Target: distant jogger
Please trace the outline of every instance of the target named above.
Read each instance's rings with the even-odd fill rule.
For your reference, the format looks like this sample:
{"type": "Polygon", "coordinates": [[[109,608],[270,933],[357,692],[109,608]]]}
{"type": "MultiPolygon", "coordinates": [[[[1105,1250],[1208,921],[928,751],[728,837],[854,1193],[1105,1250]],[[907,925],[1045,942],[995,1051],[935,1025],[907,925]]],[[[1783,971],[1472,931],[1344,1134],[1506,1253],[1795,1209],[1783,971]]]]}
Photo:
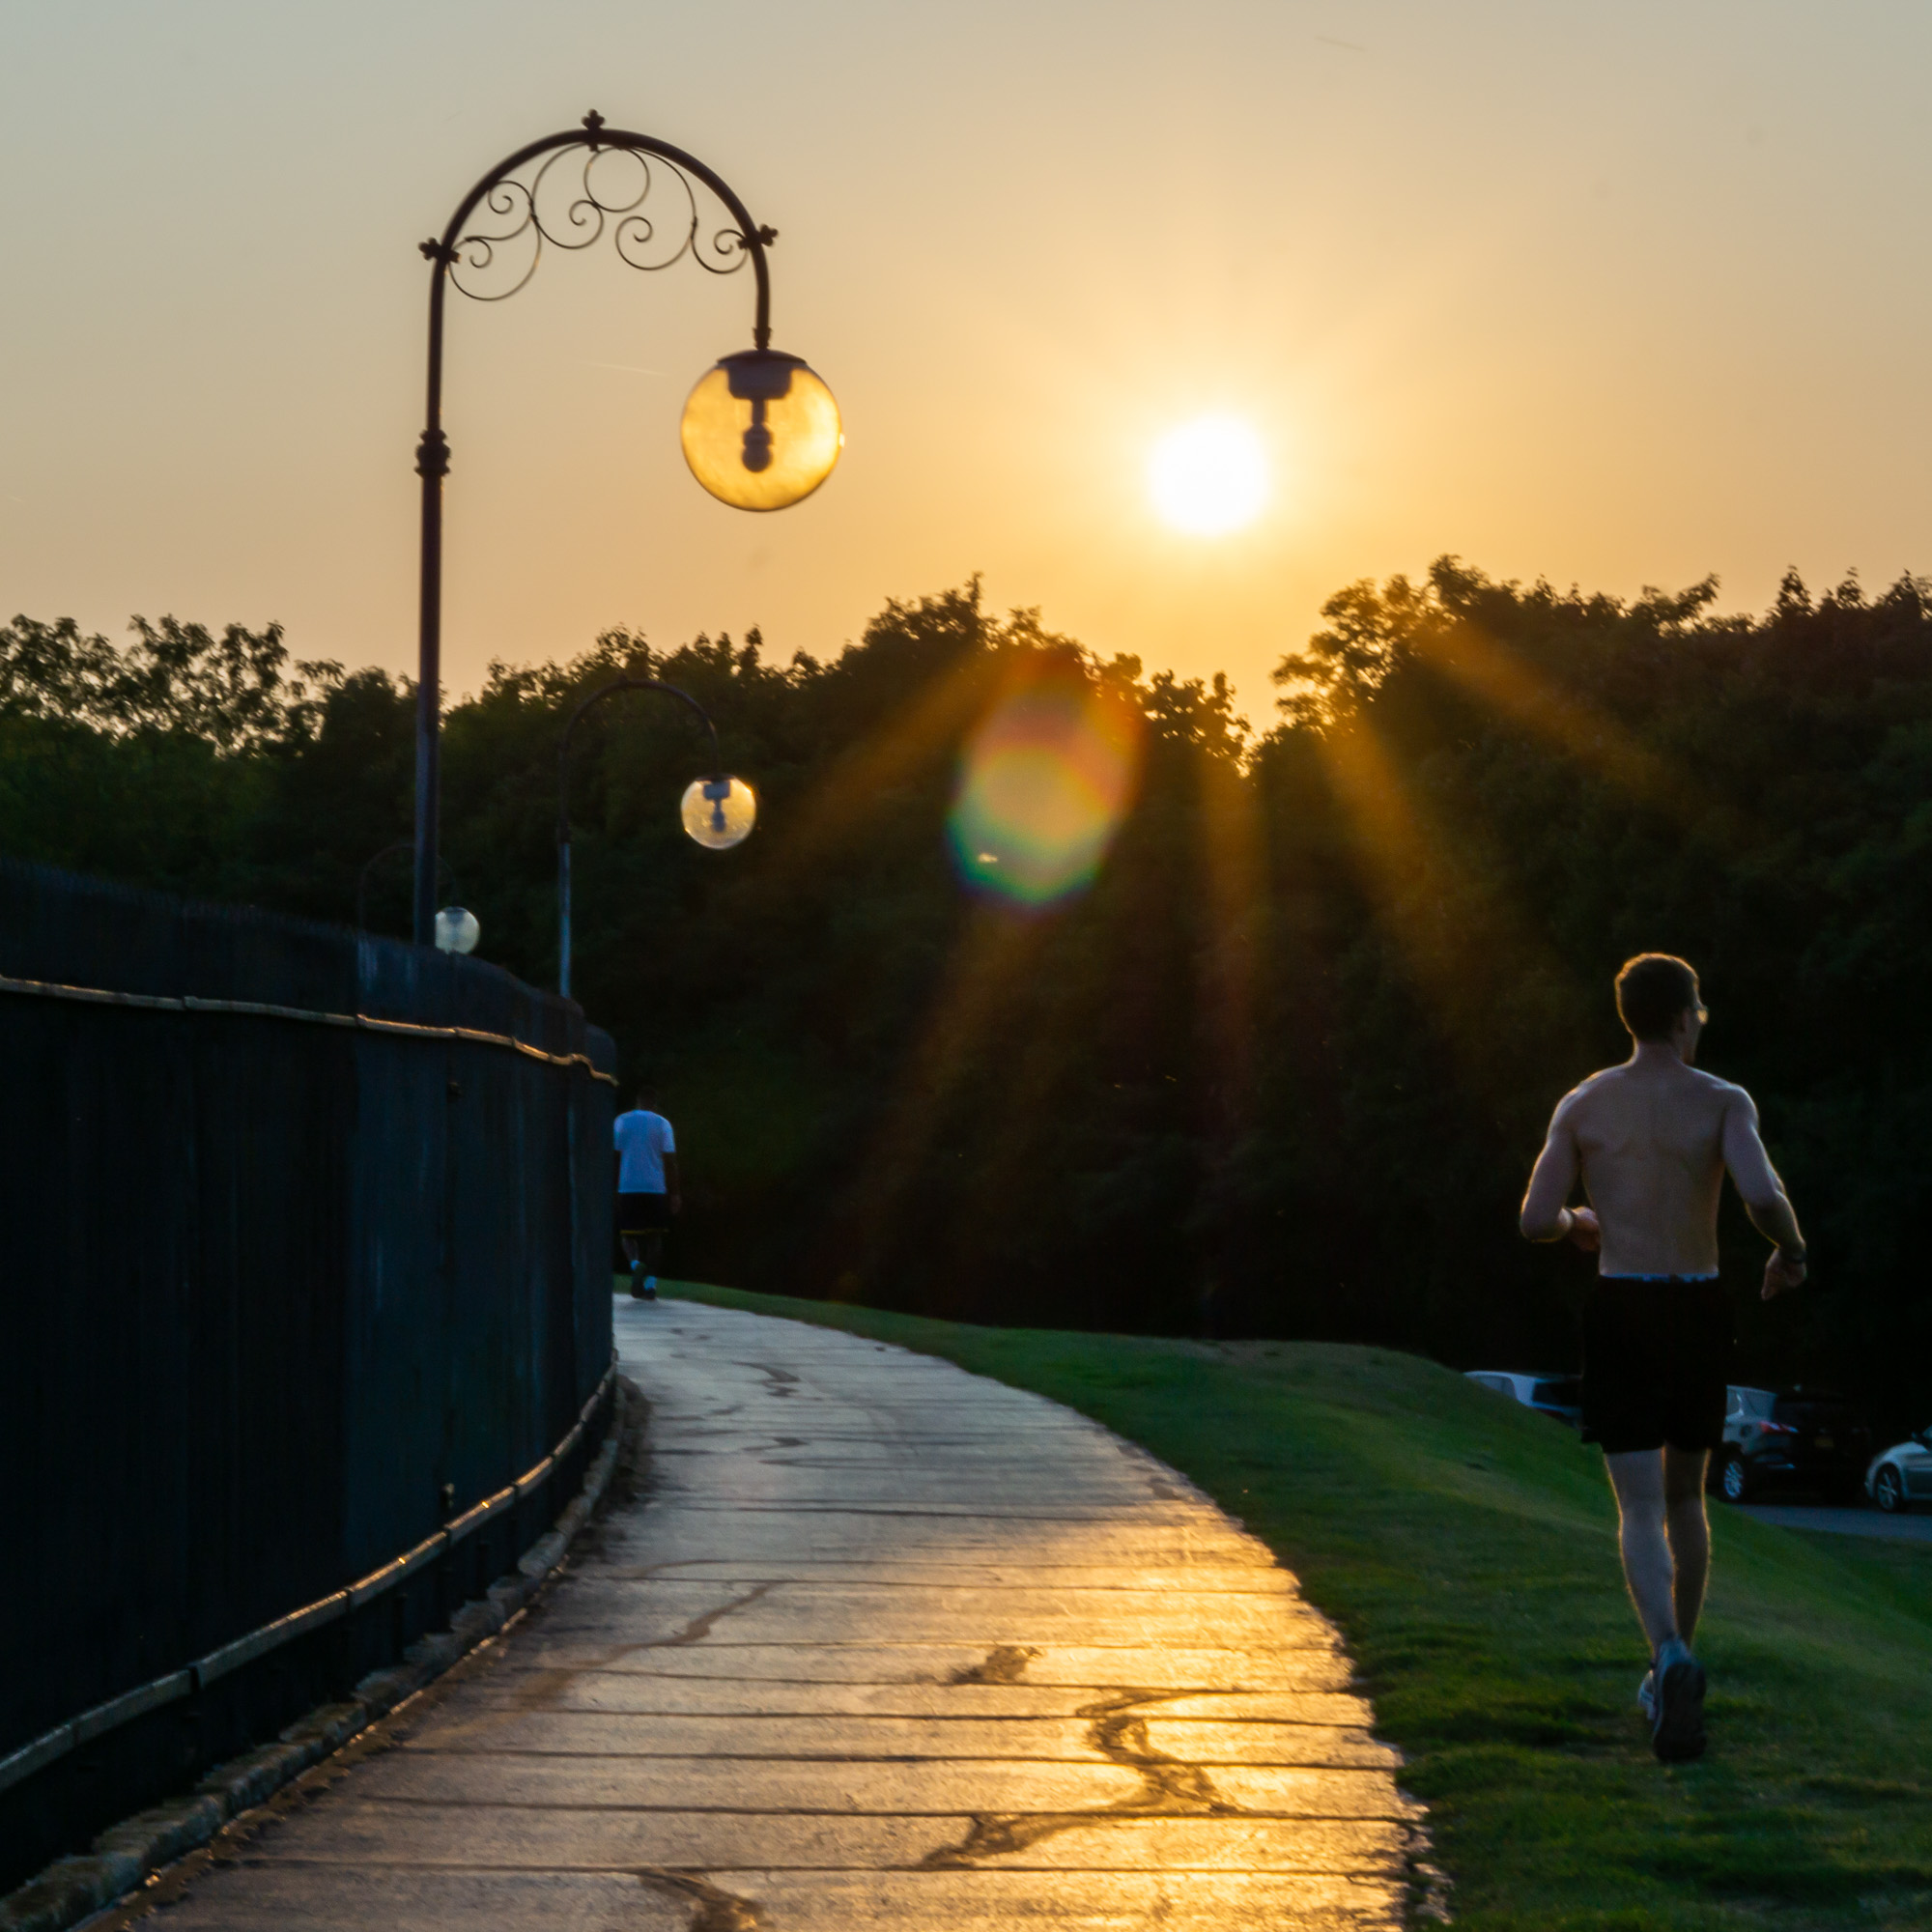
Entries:
{"type": "Polygon", "coordinates": [[[613,1126],[613,1142],[618,1161],[616,1224],[630,1266],[633,1297],[655,1300],[664,1238],[681,1206],[675,1138],[670,1122],[653,1107],[657,1096],[651,1089],[639,1089],[634,1109],[617,1117],[613,1126]]]}

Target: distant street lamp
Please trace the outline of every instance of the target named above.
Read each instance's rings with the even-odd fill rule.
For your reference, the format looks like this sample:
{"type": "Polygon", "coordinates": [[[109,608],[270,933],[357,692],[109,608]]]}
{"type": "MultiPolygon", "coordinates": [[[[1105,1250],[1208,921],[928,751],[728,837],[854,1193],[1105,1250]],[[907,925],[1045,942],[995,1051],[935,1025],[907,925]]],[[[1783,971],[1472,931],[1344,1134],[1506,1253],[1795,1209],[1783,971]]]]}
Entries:
{"type": "MultiPolygon", "coordinates": [[[[700,484],[723,502],[748,510],[775,510],[802,500],[829,476],[842,445],[838,408],[827,386],[800,358],[770,349],[768,250],[777,231],[756,223],[722,178],[690,155],[653,137],[611,128],[593,111],[580,128],[533,141],[497,165],[466,194],[440,236],[420,245],[431,266],[426,424],[415,458],[422,488],[413,934],[417,944],[430,944],[435,933],[439,835],[442,479],[449,468],[449,446],[440,423],[445,289],[482,300],[503,300],[533,276],[546,242],[569,251],[589,248],[610,227],[618,257],[639,270],[662,270],[688,256],[706,271],[725,275],[752,262],[755,288],[753,348],[724,356],[698,382],[687,401],[679,434],[687,463],[700,484]],[[712,191],[730,222],[702,236],[695,180],[712,191]],[[671,209],[660,219],[643,207],[660,183],[673,184],[671,209]],[[551,175],[567,151],[585,150],[582,169],[551,175]],[[466,226],[481,207],[485,227],[466,226]]],[[[710,800],[705,821],[731,822],[732,794],[710,800]]]]}
{"type": "Polygon", "coordinates": [[[569,812],[569,754],[574,732],[587,711],[605,699],[624,691],[654,691],[678,699],[697,715],[710,736],[712,778],[694,781],[683,793],[680,810],[683,828],[695,841],[712,850],[730,849],[749,836],[755,822],[755,797],[749,784],[724,774],[715,725],[705,708],[682,689],[629,669],[581,701],[566,723],[558,746],[557,818],[559,947],[558,990],[566,998],[571,992],[572,938],[572,847],[569,812]]]}

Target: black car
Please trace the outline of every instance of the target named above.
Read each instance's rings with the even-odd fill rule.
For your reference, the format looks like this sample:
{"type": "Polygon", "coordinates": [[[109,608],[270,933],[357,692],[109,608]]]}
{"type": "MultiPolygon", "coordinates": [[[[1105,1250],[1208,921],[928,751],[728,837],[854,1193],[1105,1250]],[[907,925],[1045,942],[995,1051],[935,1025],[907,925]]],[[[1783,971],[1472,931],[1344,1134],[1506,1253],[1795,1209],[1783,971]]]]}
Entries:
{"type": "Polygon", "coordinates": [[[1872,1435],[1844,1397],[1833,1391],[1798,1386],[1777,1390],[1733,1386],[1729,1389],[1723,1451],[1714,1460],[1713,1484],[1727,1500],[1741,1503],[1766,1488],[1810,1488],[1832,1502],[1849,1502],[1859,1497],[1872,1454],[1872,1435]]]}

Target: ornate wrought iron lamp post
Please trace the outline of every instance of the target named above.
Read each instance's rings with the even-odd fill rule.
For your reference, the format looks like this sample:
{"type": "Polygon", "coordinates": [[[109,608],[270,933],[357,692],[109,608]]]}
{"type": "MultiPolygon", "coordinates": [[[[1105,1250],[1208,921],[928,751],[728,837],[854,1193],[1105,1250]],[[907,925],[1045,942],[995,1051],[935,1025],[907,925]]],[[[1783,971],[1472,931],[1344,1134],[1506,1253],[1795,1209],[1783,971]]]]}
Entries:
{"type": "Polygon", "coordinates": [[[725,355],[699,380],[687,402],[679,435],[687,462],[703,488],[734,508],[771,511],[801,500],[829,475],[842,443],[837,406],[825,384],[800,358],[771,349],[768,250],[777,231],[754,223],[737,194],[702,161],[655,137],[611,128],[593,111],[580,127],[528,144],[491,170],[464,197],[440,237],[420,244],[431,266],[426,424],[415,458],[422,486],[413,933],[417,944],[434,943],[439,840],[442,480],[449,469],[449,445],[441,426],[442,353],[446,288],[479,300],[500,300],[520,291],[535,272],[545,243],[575,251],[590,247],[609,230],[620,258],[632,268],[656,271],[686,258],[721,276],[753,265],[755,297],[753,349],[725,355]],[[706,235],[696,183],[721,203],[728,221],[706,235]],[[671,213],[646,212],[646,202],[663,188],[671,213]],[[582,166],[553,176],[560,160],[581,150],[582,166]]]}
{"type": "Polygon", "coordinates": [[[589,709],[623,691],[655,691],[680,700],[697,715],[710,737],[712,778],[695,781],[686,788],[680,810],[685,831],[697,842],[711,849],[726,849],[748,838],[755,821],[755,797],[749,786],[723,772],[715,724],[702,705],[682,689],[629,669],[582,699],[572,713],[559,739],[557,795],[559,994],[571,994],[572,942],[572,873],[568,758],[575,730],[589,709]]]}

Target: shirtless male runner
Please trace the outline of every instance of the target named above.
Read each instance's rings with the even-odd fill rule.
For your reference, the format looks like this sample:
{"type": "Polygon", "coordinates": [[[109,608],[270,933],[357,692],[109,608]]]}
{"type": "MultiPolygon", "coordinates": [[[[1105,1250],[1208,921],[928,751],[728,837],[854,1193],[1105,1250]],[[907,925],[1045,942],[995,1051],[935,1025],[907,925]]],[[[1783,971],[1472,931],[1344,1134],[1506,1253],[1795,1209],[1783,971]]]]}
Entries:
{"type": "Polygon", "coordinates": [[[1635,1044],[1628,1062],[1590,1076],[1558,1103],[1522,1204],[1520,1230],[1533,1242],[1570,1241],[1600,1256],[1599,1278],[1584,1314],[1583,1437],[1601,1443],[1620,1513],[1621,1556],[1631,1597],[1652,1648],[1652,1666],[1638,1693],[1660,1760],[1692,1759],[1703,1751],[1705,1671],[1690,1649],[1708,1581],[1709,1547],[1704,1499],[1707,1457],[1722,1443],[1731,1321],[1718,1280],[1717,1213],[1727,1169],[1754,1226],[1776,1245],[1766,1264],[1761,1293],[1767,1300],[1804,1282],[1806,1253],[1794,1212],[1759,1136],[1755,1105],[1743,1089],[1693,1068],[1697,1039],[1707,1018],[1693,968],[1671,954],[1646,953],[1627,961],[1614,983],[1618,1010],[1635,1044]],[[1591,1206],[1565,1205],[1580,1177],[1591,1206]]]}

